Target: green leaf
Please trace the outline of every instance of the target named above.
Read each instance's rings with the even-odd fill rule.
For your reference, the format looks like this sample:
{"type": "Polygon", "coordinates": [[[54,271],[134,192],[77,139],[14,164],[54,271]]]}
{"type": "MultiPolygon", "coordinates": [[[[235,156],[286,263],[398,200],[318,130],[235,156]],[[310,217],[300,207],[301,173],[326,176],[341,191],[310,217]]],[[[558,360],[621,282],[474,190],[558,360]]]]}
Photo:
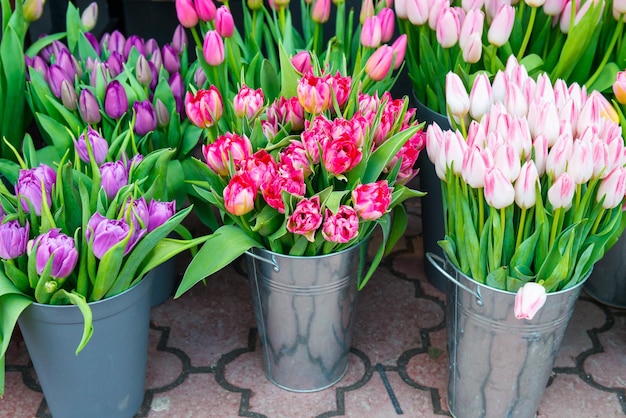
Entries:
{"type": "Polygon", "coordinates": [[[279,44],[280,73],[281,79],[281,89],[280,94],[282,97],[289,98],[297,96],[297,87],[300,77],[296,70],[292,64],[290,59],[282,44],[279,44]]]}
{"type": "Polygon", "coordinates": [[[158,242],[147,256],[140,268],[140,272],[136,275],[139,279],[153,269],[186,250],[196,247],[206,241],[209,236],[205,236],[194,239],[188,240],[178,240],[169,238],[165,238],[158,242]]]}
{"type": "Polygon", "coordinates": [[[40,126],[42,134],[48,139],[48,143],[54,146],[59,154],[64,154],[67,149],[72,149],[73,145],[72,137],[71,136],[64,125],[59,124],[55,119],[47,115],[40,113],[36,113],[35,116],[40,126]]]}
{"type": "Polygon", "coordinates": [[[264,60],[261,67],[260,80],[260,84],[266,98],[270,103],[279,97],[280,91],[280,83],[277,72],[274,66],[268,60],[264,60]]]}
{"type": "Polygon", "coordinates": [[[367,273],[359,282],[358,287],[359,290],[363,289],[377,268],[381,261],[383,256],[387,250],[386,248],[388,241],[391,229],[391,215],[387,213],[377,220],[377,225],[381,228],[383,235],[382,242],[373,258],[367,273]]]}
{"type": "Polygon", "coordinates": [[[485,282],[487,286],[497,289],[502,290],[506,290],[507,274],[507,266],[502,266],[490,272],[487,276],[485,282]]]}
{"type": "Polygon", "coordinates": [[[395,246],[399,240],[403,237],[405,232],[408,225],[408,216],[404,206],[400,205],[393,208],[391,218],[392,216],[392,221],[391,230],[386,245],[386,249],[384,255],[387,256],[395,246]]]}
{"type": "Polygon", "coordinates": [[[238,227],[233,225],[226,225],[221,227],[208,237],[205,243],[192,260],[186,270],[183,278],[175,294],[174,298],[178,298],[188,290],[200,281],[218,271],[230,263],[243,254],[252,247],[258,247],[262,248],[263,246],[238,227]]]}
{"type": "Polygon", "coordinates": [[[61,288],[57,293],[68,300],[72,304],[78,307],[83,316],[84,324],[83,332],[81,340],[74,354],[78,355],[83,349],[93,335],[92,312],[83,295],[78,294],[74,292],[68,292],[61,288]]]}
{"type": "Polygon", "coordinates": [[[363,184],[371,183],[376,181],[386,166],[399,151],[402,147],[422,126],[422,124],[404,130],[394,135],[386,141],[373,152],[370,157],[367,166],[367,168],[361,180],[363,184]]]}
{"type": "Polygon", "coordinates": [[[118,274],[120,270],[124,256],[124,253],[133,232],[134,231],[129,231],[128,235],[119,242],[107,250],[107,251],[102,257],[98,266],[96,277],[92,292],[89,298],[92,301],[98,301],[105,297],[107,293],[112,287],[118,278],[118,274]]]}

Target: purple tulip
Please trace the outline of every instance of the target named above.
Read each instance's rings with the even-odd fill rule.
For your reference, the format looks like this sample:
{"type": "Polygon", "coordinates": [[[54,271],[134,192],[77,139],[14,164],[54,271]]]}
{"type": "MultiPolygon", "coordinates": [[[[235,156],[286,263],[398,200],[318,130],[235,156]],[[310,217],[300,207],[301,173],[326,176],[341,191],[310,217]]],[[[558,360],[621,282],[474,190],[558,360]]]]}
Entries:
{"type": "Polygon", "coordinates": [[[142,55],[138,59],[135,67],[136,77],[137,79],[142,85],[147,86],[151,84],[153,77],[152,71],[150,67],[147,59],[142,55]]]}
{"type": "Polygon", "coordinates": [[[126,214],[124,218],[128,220],[129,218],[136,230],[147,229],[149,222],[149,213],[148,206],[143,196],[138,199],[133,199],[129,197],[127,201],[124,205],[122,212],[126,214]]]}
{"type": "Polygon", "coordinates": [[[123,70],[123,64],[122,64],[124,60],[122,55],[116,52],[112,52],[108,59],[107,58],[106,67],[109,71],[109,75],[113,78],[120,74],[123,70]]]}
{"type": "Polygon", "coordinates": [[[127,59],[131,53],[133,46],[141,56],[145,55],[144,48],[144,44],[143,39],[136,35],[130,35],[126,40],[124,47],[124,55],[127,59]]]}
{"type": "Polygon", "coordinates": [[[99,62],[96,62],[93,67],[90,73],[89,77],[90,85],[95,88],[98,75],[100,74],[105,82],[108,82],[110,78],[107,72],[107,64],[99,62]]]}
{"type": "Polygon", "coordinates": [[[36,246],[36,269],[38,274],[41,275],[49,260],[53,257],[52,268],[50,274],[52,278],[65,278],[71,274],[78,260],[78,252],[75,247],[75,242],[72,238],[60,232],[62,229],[52,229],[47,232],[36,237],[32,245],[34,249],[36,246]]]}
{"type": "Polygon", "coordinates": [[[101,121],[101,117],[100,110],[98,103],[95,97],[91,91],[87,89],[83,89],[80,94],[79,101],[79,109],[82,117],[84,121],[88,124],[97,124],[101,121]]]}
{"type": "Polygon", "coordinates": [[[108,84],[105,92],[104,105],[105,114],[114,119],[118,119],[124,115],[128,109],[128,99],[124,88],[119,81],[113,80],[108,84]]]}
{"type": "MultiPolygon", "coordinates": [[[[86,233],[86,239],[91,245],[93,253],[98,259],[102,259],[108,250],[123,240],[130,234],[131,228],[124,220],[112,220],[107,218],[96,212],[89,220],[86,233]]],[[[125,249],[125,255],[129,253],[141,237],[145,234],[146,230],[142,230],[132,235],[125,249]]]]}
{"type": "Polygon", "coordinates": [[[187,35],[183,26],[179,24],[175,30],[173,36],[171,45],[178,54],[182,54],[187,46],[188,42],[187,35]]]}
{"type": "Polygon", "coordinates": [[[109,199],[113,199],[122,187],[128,184],[128,172],[122,161],[116,161],[114,162],[109,162],[105,163],[100,167],[101,185],[109,199]]]}
{"type": "Polygon", "coordinates": [[[70,80],[73,80],[77,74],[77,70],[75,64],[75,62],[72,56],[68,50],[64,49],[61,53],[56,59],[55,63],[60,66],[63,70],[68,76],[70,80]]]}
{"type": "Polygon", "coordinates": [[[30,205],[32,205],[36,215],[40,216],[42,208],[43,194],[42,190],[45,191],[46,200],[50,206],[52,187],[56,182],[56,172],[49,166],[42,164],[40,166],[32,169],[24,169],[20,170],[19,175],[15,189],[16,193],[19,197],[23,209],[26,213],[30,213],[30,205]]]}
{"type": "Polygon", "coordinates": [[[157,99],[156,101],[155,110],[157,118],[157,122],[158,126],[163,127],[167,126],[170,121],[170,114],[167,108],[161,100],[157,99]]]}
{"type": "Polygon", "coordinates": [[[155,130],[157,125],[156,117],[156,113],[153,106],[151,102],[147,100],[139,102],[134,102],[133,109],[136,115],[136,120],[134,128],[136,134],[142,136],[150,132],[155,130]]]}
{"type": "Polygon", "coordinates": [[[127,170],[130,177],[130,173],[142,162],[144,157],[140,154],[137,154],[127,161],[127,170]]]}
{"type": "Polygon", "coordinates": [[[180,71],[180,59],[176,51],[173,46],[169,45],[165,45],[162,49],[163,66],[171,75],[179,71],[180,71]]]}
{"type": "Polygon", "coordinates": [[[150,232],[162,225],[174,215],[175,211],[175,202],[163,202],[155,200],[150,201],[148,208],[149,212],[148,232],[150,232]]]}
{"type": "MultiPolygon", "coordinates": [[[[96,164],[99,165],[103,163],[107,156],[108,150],[108,143],[98,132],[89,126],[88,129],[87,136],[96,164]]],[[[89,163],[90,159],[84,132],[79,136],[79,137],[75,144],[76,149],[79,156],[82,161],[89,163]]]]}
{"type": "Polygon", "coordinates": [[[103,50],[108,50],[108,46],[110,39],[110,33],[106,32],[101,36],[100,41],[100,49],[103,50]]]}
{"type": "Polygon", "coordinates": [[[123,55],[124,53],[124,49],[126,41],[125,37],[119,31],[115,30],[108,39],[107,48],[110,52],[117,52],[123,55]]]}
{"type": "Polygon", "coordinates": [[[179,72],[173,74],[170,78],[169,83],[170,88],[175,99],[176,105],[176,110],[178,114],[182,113],[183,109],[183,95],[185,94],[185,90],[183,81],[179,72]]]}
{"type": "Polygon", "coordinates": [[[61,88],[63,81],[67,81],[73,84],[73,82],[66,73],[60,66],[56,64],[52,64],[49,68],[48,76],[49,78],[49,83],[51,90],[56,97],[60,99],[62,90],[61,88]]]}
{"type": "Polygon", "coordinates": [[[203,69],[199,68],[195,71],[194,76],[194,82],[197,87],[201,89],[205,84],[207,82],[207,78],[205,73],[203,69]]]}
{"type": "Polygon", "coordinates": [[[85,32],[84,34],[87,39],[90,43],[96,52],[98,56],[100,56],[102,50],[100,44],[97,39],[95,35],[94,35],[90,32],[85,32]]]}
{"type": "Polygon", "coordinates": [[[0,224],[0,258],[5,259],[11,259],[19,257],[25,253],[28,241],[29,231],[28,221],[23,228],[17,220],[13,220],[8,222],[0,224]]]}
{"type": "Polygon", "coordinates": [[[49,70],[48,65],[43,58],[37,55],[33,58],[31,67],[35,70],[41,72],[45,81],[49,83],[49,70]]]}
{"type": "Polygon", "coordinates": [[[73,85],[71,85],[69,81],[63,79],[61,86],[61,100],[64,106],[68,109],[74,111],[77,107],[78,97],[75,90],[73,85]]]}
{"type": "Polygon", "coordinates": [[[161,51],[160,49],[156,49],[151,55],[149,59],[149,61],[153,64],[155,68],[161,68],[163,64],[162,56],[161,51]]]}
{"type": "Polygon", "coordinates": [[[147,57],[150,57],[155,51],[159,51],[160,53],[160,49],[158,44],[154,38],[149,38],[144,44],[144,52],[147,57]]]}

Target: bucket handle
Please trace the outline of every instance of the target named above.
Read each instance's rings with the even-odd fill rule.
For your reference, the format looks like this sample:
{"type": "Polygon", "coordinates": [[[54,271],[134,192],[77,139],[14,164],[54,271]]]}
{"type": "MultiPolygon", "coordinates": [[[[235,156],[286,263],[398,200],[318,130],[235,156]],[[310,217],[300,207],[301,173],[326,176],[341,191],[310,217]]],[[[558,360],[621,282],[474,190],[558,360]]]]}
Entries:
{"type": "Polygon", "coordinates": [[[478,306],[483,306],[483,302],[482,297],[478,288],[476,290],[472,289],[465,285],[461,283],[455,278],[450,275],[441,265],[445,265],[445,260],[441,257],[436,254],[428,251],[425,255],[429,262],[438,270],[452,282],[472,295],[476,298],[476,302],[478,306]]]}
{"type": "Polygon", "coordinates": [[[257,259],[261,261],[272,265],[275,272],[279,272],[280,268],[278,263],[274,255],[273,256],[272,254],[270,259],[265,258],[255,254],[249,251],[244,252],[249,256],[253,258],[257,259]]]}

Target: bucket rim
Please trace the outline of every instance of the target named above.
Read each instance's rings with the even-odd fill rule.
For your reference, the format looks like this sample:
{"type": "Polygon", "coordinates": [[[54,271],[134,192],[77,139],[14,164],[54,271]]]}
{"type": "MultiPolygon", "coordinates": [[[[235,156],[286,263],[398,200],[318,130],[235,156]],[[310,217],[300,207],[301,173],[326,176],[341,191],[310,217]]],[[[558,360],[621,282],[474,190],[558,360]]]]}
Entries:
{"type": "Polygon", "coordinates": [[[368,235],[359,241],[344,249],[340,251],[330,253],[311,256],[298,256],[280,253],[267,249],[263,247],[254,247],[247,251],[245,255],[250,256],[249,252],[259,252],[268,254],[274,257],[281,257],[287,259],[302,259],[311,260],[327,258],[343,254],[350,251],[353,251],[360,248],[363,245],[368,245],[372,236],[373,232],[372,230],[368,235]]]}

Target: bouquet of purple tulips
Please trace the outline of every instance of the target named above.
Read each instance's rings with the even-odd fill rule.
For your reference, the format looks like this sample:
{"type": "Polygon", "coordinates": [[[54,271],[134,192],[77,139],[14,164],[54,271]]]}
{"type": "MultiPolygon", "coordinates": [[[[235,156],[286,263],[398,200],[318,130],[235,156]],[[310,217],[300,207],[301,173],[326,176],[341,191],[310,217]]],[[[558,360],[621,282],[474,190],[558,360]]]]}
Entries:
{"type": "MultiPolygon", "coordinates": [[[[13,191],[0,182],[0,314],[3,319],[0,331],[0,360],[4,356],[16,321],[23,310],[33,302],[58,305],[73,304],[80,308],[85,320],[84,335],[76,351],[80,352],[93,334],[89,303],[121,293],[141,281],[150,270],[179,253],[196,246],[205,239],[173,239],[167,237],[173,232],[189,237],[180,223],[193,208],[188,208],[176,213],[175,203],[152,199],[150,190],[143,191],[141,181],[153,167],[151,161],[168,151],[162,149],[150,155],[107,161],[107,142],[94,131],[90,131],[77,138],[74,163],[68,162],[68,154],[54,167],[40,162],[29,138],[25,140],[25,155],[17,157],[19,164],[1,160],[2,174],[15,185],[13,191]]],[[[0,389],[4,386],[0,378],[0,389]]]]}

